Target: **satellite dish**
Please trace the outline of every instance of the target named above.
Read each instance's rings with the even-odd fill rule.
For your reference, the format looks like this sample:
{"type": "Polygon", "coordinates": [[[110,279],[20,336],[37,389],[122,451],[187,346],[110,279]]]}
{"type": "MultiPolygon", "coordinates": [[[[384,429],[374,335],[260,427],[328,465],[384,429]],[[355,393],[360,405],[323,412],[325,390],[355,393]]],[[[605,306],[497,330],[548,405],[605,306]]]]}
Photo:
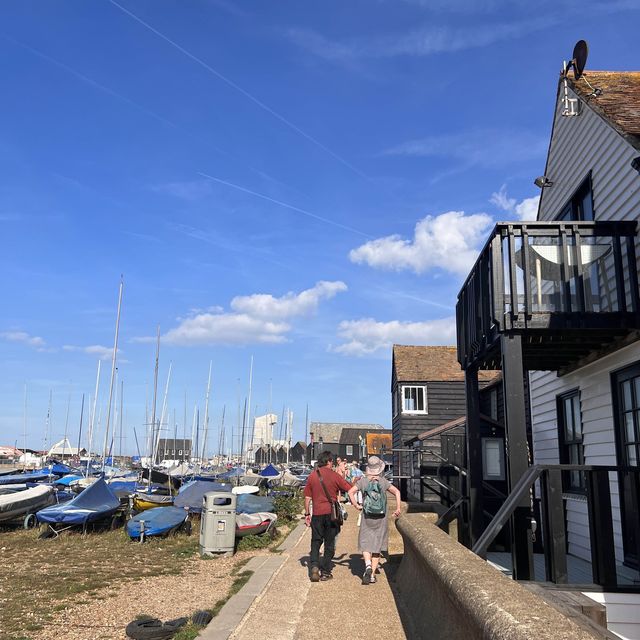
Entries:
{"type": "Polygon", "coordinates": [[[582,76],[586,63],[588,55],[588,43],[584,40],[579,40],[574,47],[571,63],[574,69],[574,78],[577,80],[582,76]]]}

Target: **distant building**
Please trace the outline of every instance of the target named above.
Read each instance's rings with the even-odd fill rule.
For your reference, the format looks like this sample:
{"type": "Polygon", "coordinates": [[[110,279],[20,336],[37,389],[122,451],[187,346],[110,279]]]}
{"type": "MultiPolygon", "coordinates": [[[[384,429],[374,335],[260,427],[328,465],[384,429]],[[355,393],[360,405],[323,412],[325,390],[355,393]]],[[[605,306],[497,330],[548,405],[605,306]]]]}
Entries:
{"type": "Polygon", "coordinates": [[[64,438],[64,439],[54,444],[48,452],[48,457],[52,458],[63,459],[83,455],[87,452],[85,449],[72,446],[68,438],[64,438]]]}
{"type": "Polygon", "coordinates": [[[255,450],[256,447],[273,444],[273,435],[274,425],[276,425],[278,420],[278,415],[271,413],[265,415],[256,417],[254,420],[254,426],[252,444],[251,448],[255,450]]]}
{"type": "Polygon", "coordinates": [[[335,455],[341,455],[341,450],[340,445],[342,432],[346,429],[356,429],[364,432],[384,430],[382,425],[365,423],[334,423],[312,422],[309,427],[310,441],[311,459],[317,459],[320,452],[326,450],[330,451],[335,455]]]}
{"type": "Polygon", "coordinates": [[[192,452],[192,443],[191,439],[170,439],[160,438],[158,445],[158,460],[186,460],[191,458],[192,452]]]}

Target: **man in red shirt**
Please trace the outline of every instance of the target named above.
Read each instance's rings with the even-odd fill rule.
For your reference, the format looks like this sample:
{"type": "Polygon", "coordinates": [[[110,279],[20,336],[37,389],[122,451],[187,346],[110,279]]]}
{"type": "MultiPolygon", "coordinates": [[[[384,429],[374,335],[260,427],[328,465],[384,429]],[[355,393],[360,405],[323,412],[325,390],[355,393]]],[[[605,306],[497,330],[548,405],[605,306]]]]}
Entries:
{"type": "Polygon", "coordinates": [[[305,502],[305,524],[311,527],[310,578],[312,582],[331,579],[332,562],[335,552],[335,539],[341,528],[331,520],[331,502],[338,501],[339,491],[349,492],[351,486],[345,479],[332,470],[333,456],[330,451],[324,451],[319,456],[316,469],[309,476],[304,490],[305,502]],[[323,567],[320,571],[320,548],[324,542],[324,550],[323,567]],[[313,517],[310,513],[310,506],[313,502],[313,517]]]}

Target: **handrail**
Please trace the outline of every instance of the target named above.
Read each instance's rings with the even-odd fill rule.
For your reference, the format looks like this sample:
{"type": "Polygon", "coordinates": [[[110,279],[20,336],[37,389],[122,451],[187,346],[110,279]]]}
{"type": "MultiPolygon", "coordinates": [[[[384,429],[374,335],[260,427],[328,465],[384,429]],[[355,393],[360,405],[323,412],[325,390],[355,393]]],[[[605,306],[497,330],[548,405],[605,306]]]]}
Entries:
{"type": "Polygon", "coordinates": [[[491,522],[473,546],[471,551],[484,558],[490,545],[513,514],[515,510],[519,505],[522,499],[529,491],[534,482],[539,478],[543,470],[542,465],[535,465],[528,468],[520,479],[496,514],[491,522]]]}

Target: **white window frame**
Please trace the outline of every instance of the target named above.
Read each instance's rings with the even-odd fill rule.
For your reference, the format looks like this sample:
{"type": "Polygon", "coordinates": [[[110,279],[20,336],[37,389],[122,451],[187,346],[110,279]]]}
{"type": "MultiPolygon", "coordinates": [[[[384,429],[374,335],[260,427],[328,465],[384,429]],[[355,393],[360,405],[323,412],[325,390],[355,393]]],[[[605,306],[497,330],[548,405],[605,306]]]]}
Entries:
{"type": "Polygon", "coordinates": [[[401,411],[403,414],[416,415],[423,415],[428,414],[428,410],[427,385],[401,385],[401,411]],[[423,397],[423,401],[424,409],[420,410],[408,410],[404,408],[405,389],[422,389],[423,397]]]}
{"type": "Polygon", "coordinates": [[[482,448],[483,470],[483,479],[490,481],[505,481],[505,475],[504,442],[502,438],[486,437],[481,438],[482,448]],[[497,473],[489,473],[489,459],[488,445],[493,445],[497,451],[497,463],[499,468],[497,473]]]}
{"type": "Polygon", "coordinates": [[[345,455],[348,456],[353,456],[353,445],[345,445],[345,455]]]}

